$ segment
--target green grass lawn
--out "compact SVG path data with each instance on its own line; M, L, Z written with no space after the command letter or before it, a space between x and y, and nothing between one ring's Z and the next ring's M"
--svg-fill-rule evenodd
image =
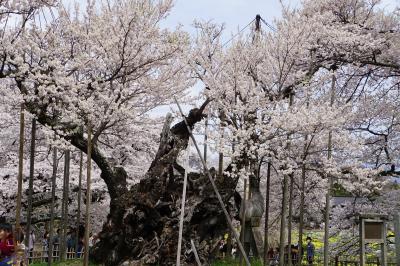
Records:
M213 262L211 265L212 266L235 266L239 265L239 260L237 259L238 260L228 259L224 259L226 260L221 260ZM251 265L254 266L263 266L262 262L259 260L251 260ZM244 265L244 261L243 260L242 265Z

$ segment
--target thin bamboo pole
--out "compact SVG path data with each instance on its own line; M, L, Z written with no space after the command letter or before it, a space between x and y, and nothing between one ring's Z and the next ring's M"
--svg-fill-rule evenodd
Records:
M228 224L238 244L239 249L245 260L247 265L250 266L250 262L247 257L244 250L243 246L240 242L239 236L238 236L237 232L236 232L225 206L217 187L208 169L203 157L202 156L198 145L197 144L196 140L193 135L190 127L176 98L175 96L174 98L177 105L181 115L186 125L190 138L191 138L194 145L202 163L206 173L213 188L214 192L216 195L220 205L223 211Z
M53 248L54 242L53 244L54 238L54 218L55 214L54 210L55 206L55 196L56 186L57 166L57 148L53 146L53 162L52 183L52 187L51 191L52 197L50 209L50 220L49 241L49 248L48 265L51 266L53 259Z
M331 195L332 187L332 178L329 176L327 176L328 180L328 189L326 195L325 219L325 223L324 244L324 266L328 266L329 264L329 223L330 221L329 216L331 207L330 204ZM332 77L332 84L331 91L330 106L332 107L334 102L335 90L336 77L335 72L333 72ZM332 131L329 131L328 136L328 151L327 158L329 161L332 157Z
M23 162L24 140L24 130L25 126L24 121L24 105L22 102L21 106L20 115L20 124L19 145L19 160L18 167L17 188L17 194L16 213L15 240L16 240L14 244L16 246L20 241L20 235L21 230L20 226L21 216L21 207L22 189L22 185L23 179L22 181L23 173Z
M34 175L35 153L35 149L36 127L36 120L34 117L32 120L31 137L30 158L30 171L29 180L28 201L27 222L25 236L25 245L29 252L30 233L31 231L32 209L32 205L33 185Z
M179 228L178 247L177 252L177 266L180 266L181 248L182 243L183 227L184 218L185 204L186 197L187 183L187 176L189 169L189 162L190 144L190 140L189 138L186 154L185 163L184 161L185 167L184 179L182 196L181 209L180 219Z
M76 234L77 240L75 244L75 248L76 256L78 256L79 238L79 231L81 220L80 222L81 214L81 197L82 185L82 181L83 161L83 153L84 152L80 151L80 157L79 172L78 191L78 197L77 202L78 200L76 223Z
M92 132L91 126L92 125L88 124L88 129L87 150L87 184L86 203L86 207L85 228L85 237L84 246L85 244L84 253L84 266L89 266L89 243L90 221L90 214L91 192L91 160L92 142L91 138Z
M241 235L241 242L244 247L245 244L245 233L246 225L245 227L246 218L245 214L246 212L247 188L247 179L244 179L244 190L242 204L242 215L241 220L242 218ZM242 256L240 256L240 258L239 265L241 266L242 264Z

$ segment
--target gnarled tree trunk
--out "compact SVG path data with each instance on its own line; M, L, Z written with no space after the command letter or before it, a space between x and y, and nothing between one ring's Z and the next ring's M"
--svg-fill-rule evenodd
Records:
M155 158L141 182L133 186L130 190L126 189L126 173L122 168L116 168L109 172L102 172L103 179L112 180L113 184L107 184L110 190L110 186L116 190L110 192L111 199L110 214L99 236L100 240L92 250L91 257L94 261L104 263L108 265L117 265L128 260L134 260L148 264L175 265L178 235L179 218L183 178L183 168L177 164L176 160L180 152L187 147L189 135L183 121L170 128L171 121L168 117L161 136L159 149ZM194 256L188 252L190 248L190 238L195 241L200 258L204 261L208 258L211 246L211 241L227 230L225 218L207 178L201 174L189 173L188 182L187 203L184 222L182 252L186 263L194 264ZM233 194L237 182L226 176L217 183L221 189L221 194L225 202L229 201ZM202 119L205 104L199 109L193 109L187 118L190 127Z

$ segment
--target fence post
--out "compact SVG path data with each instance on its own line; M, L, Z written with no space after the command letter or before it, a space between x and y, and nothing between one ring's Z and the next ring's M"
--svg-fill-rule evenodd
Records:
M396 259L396 265L400 265L400 213L398 213L394 215L394 227L395 235Z
M56 187L57 167L57 148L53 146L53 162L52 183L51 195L52 201L51 199L50 215L50 219L49 240L49 253L50 255L48 259L48 265L51 266L52 264L53 259L53 255L54 241L53 243L54 237L54 223L55 209L54 211L55 205L55 193ZM57 257L57 253L56 251L56 256L54 257Z

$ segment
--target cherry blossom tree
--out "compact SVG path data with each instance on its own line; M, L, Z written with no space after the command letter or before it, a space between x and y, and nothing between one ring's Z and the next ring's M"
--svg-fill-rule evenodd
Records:
M381 166L395 163L398 149L398 114L397 109L400 69L399 55L399 10L389 13L379 9L377 1L328 0L316 1L306 0L300 9L285 8L282 19L276 21L276 31L268 32L257 24L249 35L242 34L228 46L221 42L222 27L211 23L196 23L199 35L193 40L178 28L172 31L159 28L159 24L172 7L172 1L123 0L119 1L88 1L85 12L77 8L71 12L55 1L2 1L0 19L4 29L0 50L0 75L4 99L13 99L14 107L21 103L48 130L57 134L57 145L66 149L87 150L86 130L90 127L93 131L92 157L98 168L99 176L105 183L110 199L110 212L100 234L100 240L91 253L92 258L107 265L116 265L130 259L148 263L174 264L179 209L184 170L180 164L180 152L187 148L189 135L183 120L172 126L172 118L168 115L162 128L159 120L150 117L148 112L161 105L172 103L172 96L183 97L196 79L204 84L204 101L199 108L192 109L186 117L191 129L208 113L219 127L210 134L211 148L230 157L222 176L214 173L225 203L236 213L231 200L244 177L249 177L254 205L263 206L260 185L263 174L263 162L271 162L275 168L271 210L268 214L283 218L280 227L283 236L288 208L292 208L292 216L300 215L296 209L305 211L305 222L312 219L321 226L325 205L319 199L330 190L328 177L361 198L383 193ZM190 172L188 201L185 218L183 251L190 251L190 239L195 240L201 259L206 260L214 241L227 227L221 210L204 175ZM55 16L44 23L44 9ZM185 260L193 263L193 256L187 252ZM286 198L293 192L292 200L287 203ZM332 145L327 147L330 134ZM258 214L263 212L263 207L259 207ZM277 228L277 221L270 221ZM7 25L10 18L15 22Z

